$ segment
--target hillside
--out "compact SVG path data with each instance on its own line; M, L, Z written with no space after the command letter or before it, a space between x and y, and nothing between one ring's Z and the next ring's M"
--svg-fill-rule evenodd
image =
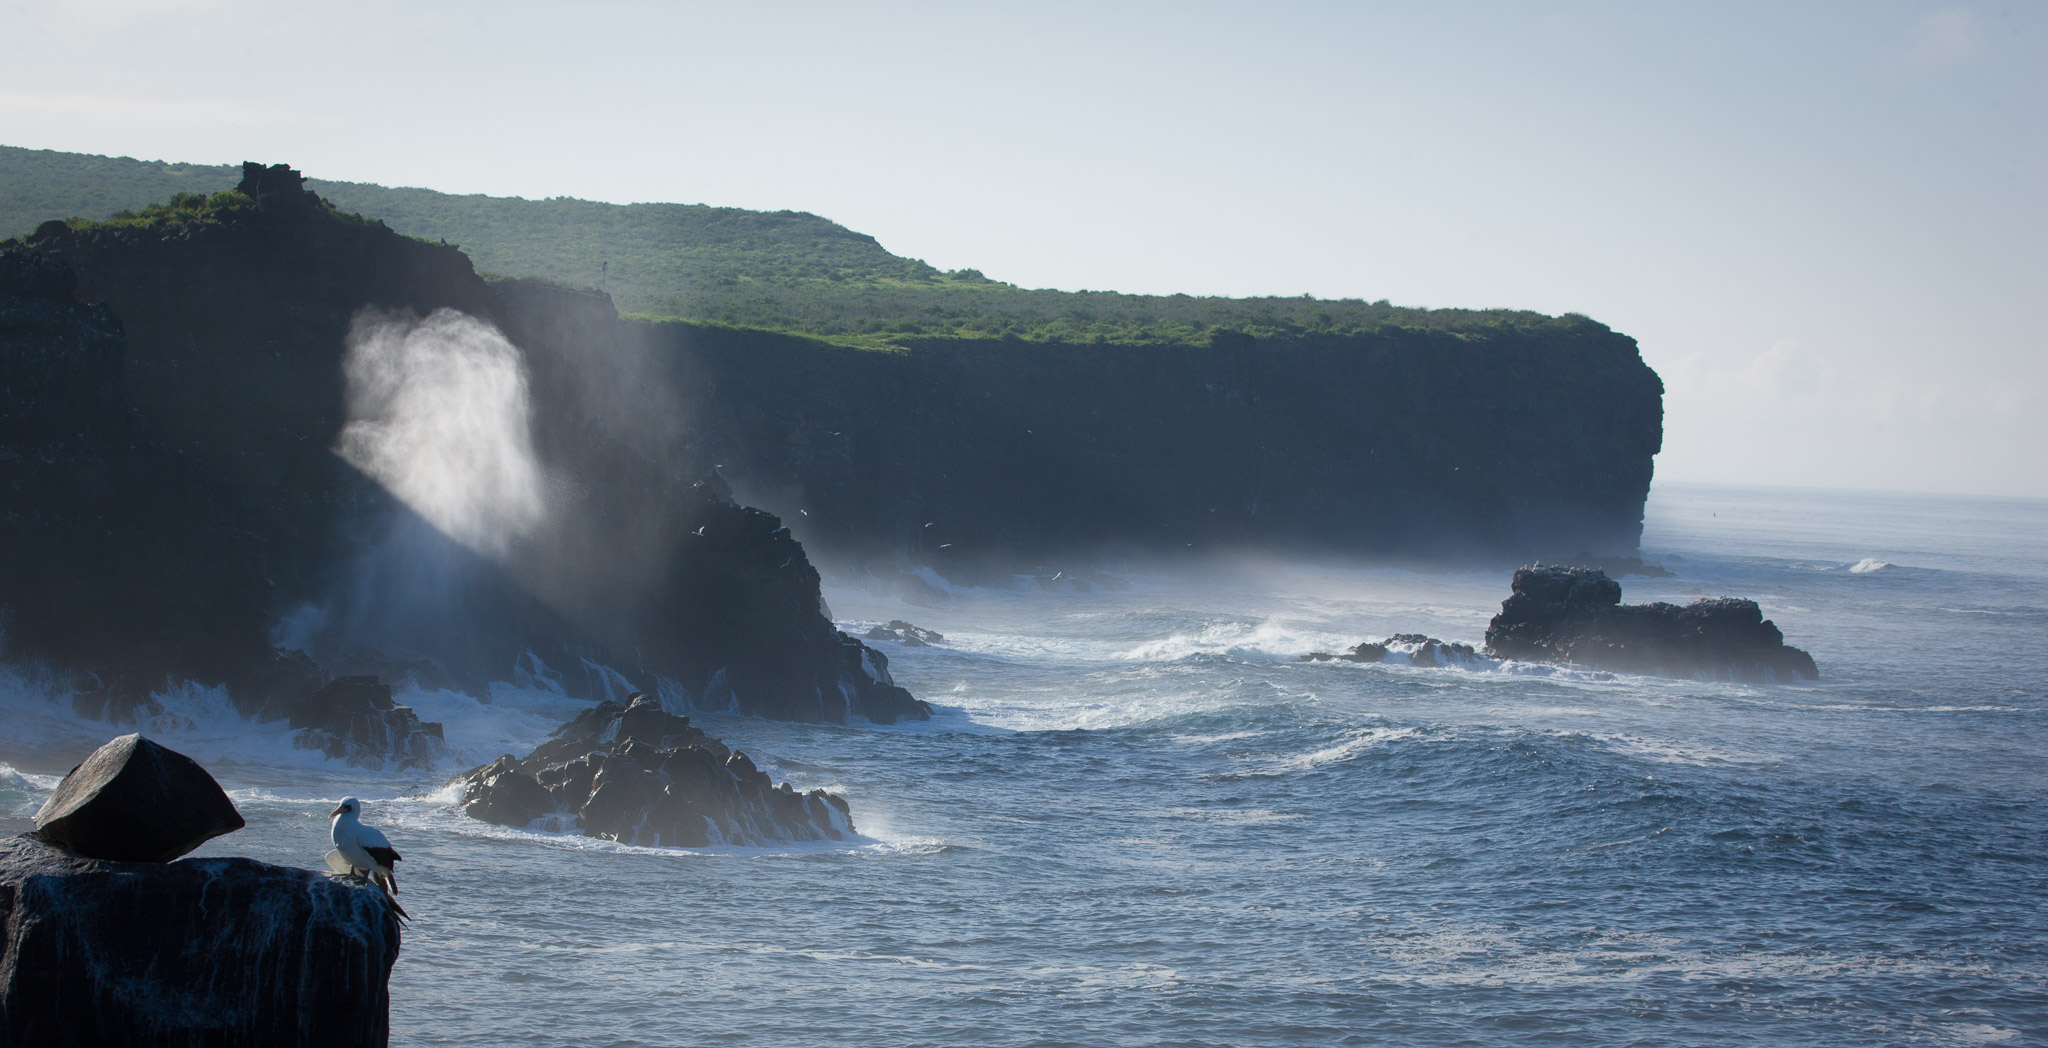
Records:
M307 185L341 210L383 220L401 234L460 245L480 272L574 287L605 286L623 312L804 333L856 344L896 344L925 337L1006 338L1065 343L1181 344L1205 341L1218 329L1266 337L1358 335L1393 327L1477 335L1583 324L1522 311L1418 310L1353 299L1192 297L1026 289L995 281L972 269L947 272L890 253L874 239L812 214L662 203L619 205L565 198L536 201L316 180ZM211 194L231 188L240 176L239 167L176 164L0 146L0 240L54 219L100 220L187 193Z

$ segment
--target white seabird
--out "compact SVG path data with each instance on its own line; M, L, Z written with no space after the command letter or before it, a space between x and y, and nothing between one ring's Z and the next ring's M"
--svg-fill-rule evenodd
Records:
M409 915L395 900L396 885L393 867L401 857L380 830L360 823L361 804L355 797L345 797L331 813L331 838L336 850L328 856L330 864L335 870L367 878L381 890L399 917L409 920Z

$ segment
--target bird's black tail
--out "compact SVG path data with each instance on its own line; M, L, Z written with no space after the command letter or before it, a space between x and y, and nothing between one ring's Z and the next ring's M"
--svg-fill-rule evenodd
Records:
M385 884L382 878L373 876L371 880L380 890L396 915L405 923L409 923L409 915L396 900L390 887Z

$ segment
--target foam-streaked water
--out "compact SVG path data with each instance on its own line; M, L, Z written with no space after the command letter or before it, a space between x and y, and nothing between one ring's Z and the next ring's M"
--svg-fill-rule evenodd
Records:
M1623 580L1629 601L1748 595L1820 661L1826 681L1792 688L1683 682L1509 665L1489 672L1293 661L1296 654L1409 631L1478 643L1507 576L1292 567L1200 579L1139 578L1127 593L961 592L935 611L843 589L827 593L843 625L903 617L948 636L931 649L880 642L899 681L942 708L933 723L900 728L795 726L700 715L700 723L799 786L844 790L867 840L850 846L682 851L631 848L492 828L455 815L437 776L363 773L287 748L282 734L225 720L215 696L186 694L158 736L206 761L229 786L251 826L203 850L318 867L332 800L353 792L404 853L404 901L416 918L392 981L395 1044L669 1045L2018 1044L2048 1038L2048 783L2041 740L2048 719L2048 504L1663 487L1653 496L1644 553L1678 577ZM13 681L0 760L0 823L19 824L64 768L109 730L67 720ZM413 697L473 759L529 746L578 704L506 688L489 707L452 694Z

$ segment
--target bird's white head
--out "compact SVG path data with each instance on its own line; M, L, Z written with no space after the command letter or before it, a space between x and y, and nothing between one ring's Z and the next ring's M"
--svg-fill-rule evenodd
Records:
M355 797L345 797L339 803L335 809L329 813L331 817L359 816L360 810L360 803Z

